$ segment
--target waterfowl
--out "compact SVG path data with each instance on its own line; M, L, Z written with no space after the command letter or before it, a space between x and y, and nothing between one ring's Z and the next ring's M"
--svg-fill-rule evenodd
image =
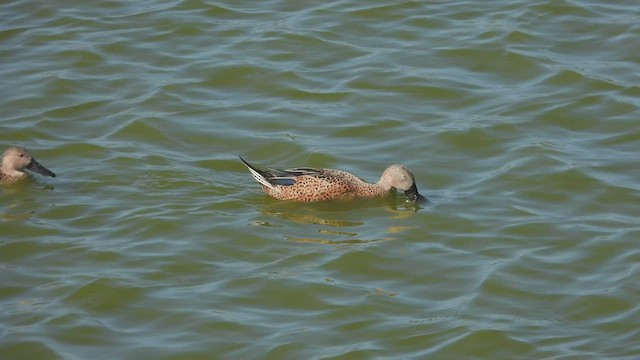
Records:
M327 200L343 197L373 197L385 195L394 189L404 191L409 200L413 202L422 202L427 200L418 192L413 173L403 165L391 165L385 170L377 183L367 183L356 176L345 171L330 169L321 169L304 167L280 170L281 169L271 169L263 170L256 168L240 157L240 159L249 170L256 181L261 184L262 188L269 196L282 200L292 200L309 202Z
M11 147L4 152L2 156L2 162L0 168L0 183L5 184L19 181L29 176L22 170L26 169L46 176L56 177L55 173L49 170L36 161L27 150L19 147Z

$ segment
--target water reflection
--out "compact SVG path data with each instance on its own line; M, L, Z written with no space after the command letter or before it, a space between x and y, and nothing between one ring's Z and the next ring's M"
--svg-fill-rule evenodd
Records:
M3 200L2 212L0 212L0 222L19 221L23 221L31 218L36 211L46 205L43 200L39 198L37 192L45 190L50 191L54 191L54 186L49 184L43 184L35 182L30 179L18 183L6 184L0 187L0 196Z
M390 196L380 199L343 199L331 201L312 203L291 202L270 200L259 211L268 218L274 218L274 221L266 220L253 221L250 225L257 226L274 227L294 230L301 230L294 225L303 225L317 235L308 236L308 231L302 236L282 234L289 241L304 243L315 243L329 245L358 245L381 241L396 240L395 235L411 229L411 226L395 225L387 226L384 230L384 235L367 235L360 233L359 229L370 231L370 222L378 221L382 209L384 214L390 214L387 219L395 220L410 218L421 208L416 204L394 196ZM370 218L373 220L358 220L371 215L373 209L376 215Z

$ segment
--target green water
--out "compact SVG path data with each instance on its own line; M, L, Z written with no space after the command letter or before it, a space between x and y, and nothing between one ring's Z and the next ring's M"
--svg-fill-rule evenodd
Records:
M639 171L640 135L640 6L632 1L328 1L100 1L86 2L21 0L0 4L0 146L23 145L58 178L35 176L24 184L0 187L0 358L8 359L640 359L640 252ZM264 167L314 166L344 169L373 182L389 164L403 163L414 171L419 189L431 202L418 209L406 203L402 193L387 198L304 204L267 199L236 155Z

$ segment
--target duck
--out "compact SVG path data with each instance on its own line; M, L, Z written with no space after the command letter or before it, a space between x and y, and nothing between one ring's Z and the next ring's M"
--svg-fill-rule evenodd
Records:
M3 154L0 169L0 183L3 184L14 183L23 180L29 176L22 170L26 169L45 176L55 177L57 175L40 164L26 149L19 147L9 147Z
M405 165L395 164L387 167L382 174L380 180L375 183L369 183L350 173L342 170L306 167L300 167L288 169L260 169L250 164L239 155L240 160L248 169L253 177L261 186L267 195L280 200L291 200L303 202L309 202L322 201L348 197L379 197L387 194L395 189L403 191L410 202L422 203L428 200L418 192L413 173Z

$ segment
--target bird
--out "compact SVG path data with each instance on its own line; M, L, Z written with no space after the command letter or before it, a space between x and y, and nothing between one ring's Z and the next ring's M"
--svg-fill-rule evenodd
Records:
M27 173L24 172L25 169L47 176L55 177L57 175L40 164L26 149L18 147L10 147L2 154L2 162L0 168L0 183L5 184L17 182L28 177Z
M397 164L388 166L377 183L368 183L348 172L340 170L306 167L302 167L287 169L270 169L262 170L250 164L246 160L239 156L244 165L248 168L255 180L260 184L267 195L280 200L292 200L304 202L311 202L328 200L347 197L373 197L385 195L394 189L403 191L409 200L416 203L426 202L428 200L418 192L413 173L406 166Z

